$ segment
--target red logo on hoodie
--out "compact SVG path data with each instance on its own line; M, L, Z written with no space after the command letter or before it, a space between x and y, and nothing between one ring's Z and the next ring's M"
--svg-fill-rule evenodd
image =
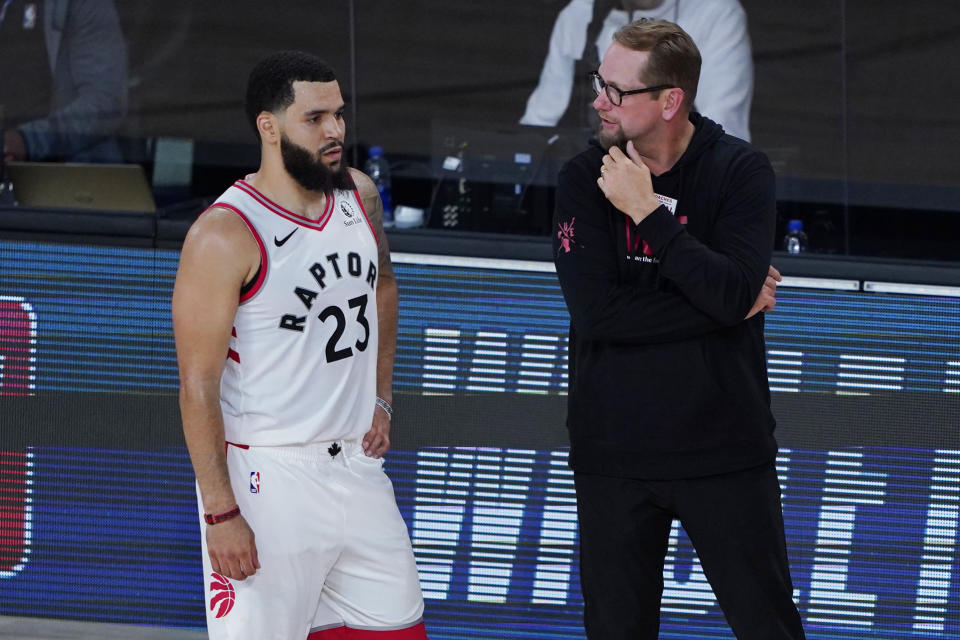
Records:
M574 238L574 226L575 218L572 218L569 223L559 223L557 236L560 240L561 248L564 252L569 253L572 249Z

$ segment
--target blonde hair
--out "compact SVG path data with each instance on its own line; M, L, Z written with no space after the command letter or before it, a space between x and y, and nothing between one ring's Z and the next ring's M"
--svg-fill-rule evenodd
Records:
M640 19L621 27L614 35L614 40L623 46L634 51L649 52L645 68L640 70L638 78L648 86L665 84L682 89L684 93L683 104L688 110L692 110L697 89L702 61L699 50L691 37L676 24L663 20L652 20Z

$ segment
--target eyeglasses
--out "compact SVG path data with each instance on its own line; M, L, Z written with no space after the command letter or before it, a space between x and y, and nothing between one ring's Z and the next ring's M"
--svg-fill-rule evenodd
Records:
M638 89L624 91L607 83L596 71L590 74L592 81L592 86L598 96L605 89L606 96L611 103L615 106L621 106L623 97L629 95L660 91L666 89L676 88L673 85L665 84Z

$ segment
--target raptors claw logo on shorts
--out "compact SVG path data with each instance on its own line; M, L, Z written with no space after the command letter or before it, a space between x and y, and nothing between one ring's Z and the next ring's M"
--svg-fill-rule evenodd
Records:
M210 609L218 619L226 616L232 609L235 603L236 598L234 588L228 579L214 572L210 574L211 578L210 589L211 594L210 601Z

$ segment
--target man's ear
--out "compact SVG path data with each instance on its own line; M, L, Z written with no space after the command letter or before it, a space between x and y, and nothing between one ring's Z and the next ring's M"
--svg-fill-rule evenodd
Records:
M280 140L280 136L279 123L276 115L267 111L263 111L257 117L256 121L257 129L264 144L278 144Z
M679 88L665 89L666 94L662 106L662 115L663 119L669 121L676 117L681 110L686 92Z

